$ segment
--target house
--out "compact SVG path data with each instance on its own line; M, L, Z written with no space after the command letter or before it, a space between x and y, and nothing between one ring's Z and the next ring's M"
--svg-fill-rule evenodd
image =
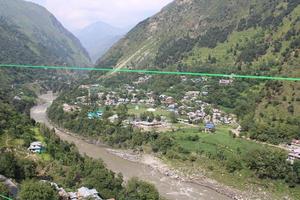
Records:
M169 96L169 98L168 96L165 100L165 103L171 105L169 104L174 104L175 103L175 99L174 98Z
M79 89L90 89L91 86L89 85L81 85L80 84Z
M208 94L208 92L207 91L203 91L202 94L203 96L207 96Z
M150 112L155 112L157 110L153 108L148 108L147 111Z
M17 96L16 96L12 99L19 101L23 100L20 98L22 97Z
M77 97L76 100L81 102L82 103L86 102L86 98L87 100L86 96L80 96L82 97Z
M115 122L118 120L118 115L116 114L108 118L110 122L114 123Z
M219 84L222 85L228 85L234 82L233 81L232 79L221 79L220 81L219 79Z
M101 99L104 95L106 93L101 92L99 93L97 93L98 98Z
M180 77L182 82L183 82L187 81L187 77L186 76L182 76Z
M288 157L288 161L290 161L293 165L294 161L295 160L300 160L300 148L296 148L298 149L293 149L289 152Z
M159 96L160 99L164 100L168 97L167 96L162 94L162 95Z
M108 106L112 105L116 105L116 101L113 99L107 99L104 104Z
M200 78L195 78L190 80L194 83L199 83L203 80Z
M146 100L146 104L151 105L155 103L155 99L151 97L152 98L150 98Z
M292 141L292 145L297 146L299 146L300 148L300 140L293 139Z
M172 104L168 105L167 109L168 107L168 111L173 112L177 113L176 112L178 113L178 110L175 108L177 108L177 104Z
M131 99L131 103L138 103L138 98L135 97Z
M77 200L78 199L77 196L76 192L70 192L68 193L69 195L70 200Z
M139 128L152 127L159 127L163 125L161 121L158 121L154 120L153 122L143 121L136 121L132 123L133 125Z
M91 119L97 119L101 117L102 117L103 113L102 111L97 111L95 112L88 112L88 118Z
M69 112L76 111L80 110L80 107L75 105L70 105L65 103L64 102L63 107L64 112Z
M28 150L34 153L41 153L44 149L44 148L41 142L37 141L36 142L32 142L29 147Z
M85 187L82 187L78 189L77 195L78 199L82 199L93 198L95 200L101 200L103 199L99 197L99 194L96 189L89 189Z
M186 96L192 97L196 97L199 96L200 92L201 91L188 91L187 93L186 91Z
M207 122L205 125L205 132L214 132L215 130L215 126L213 122Z

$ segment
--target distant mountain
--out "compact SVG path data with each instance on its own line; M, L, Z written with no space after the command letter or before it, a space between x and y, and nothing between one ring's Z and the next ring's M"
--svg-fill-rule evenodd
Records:
M95 61L101 57L111 46L124 36L129 29L125 28L123 29L115 27L103 22L99 21L86 27L81 30L75 32L76 37L77 36L89 53L93 61Z
M0 0L0 63L31 64L56 65L68 65L87 66L91 65L89 55L81 45L78 39L62 26L60 22L49 12L45 8L33 3L20 0Z

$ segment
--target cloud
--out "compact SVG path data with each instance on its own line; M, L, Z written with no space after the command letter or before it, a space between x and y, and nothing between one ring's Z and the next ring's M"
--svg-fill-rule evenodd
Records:
M173 0L70 0L28 0L39 4L45 7L57 17L68 29L73 30L79 29L84 27L92 23L99 21L103 21L116 26L122 27L129 26L133 25L146 18L156 13L163 7Z

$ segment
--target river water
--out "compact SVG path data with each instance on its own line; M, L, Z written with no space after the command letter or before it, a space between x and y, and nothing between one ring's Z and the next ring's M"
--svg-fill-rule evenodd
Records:
M140 179L154 184L159 191L161 195L171 200L229 200L230 198L224 195L220 194L215 191L199 185L198 184L190 183L171 178L162 174L159 172L144 164L130 161L122 158L116 155L114 155L108 152L107 147L91 144L85 141L64 132L56 129L56 133L61 139L75 144L79 150L80 153L85 154L90 157L97 159L102 159L108 168L116 173L122 173L125 179L128 179L132 177L137 177ZM31 109L31 116L35 121L46 124L50 128L54 128L49 122L46 115L46 110L51 104L55 97L52 93L48 93L40 96L41 103Z

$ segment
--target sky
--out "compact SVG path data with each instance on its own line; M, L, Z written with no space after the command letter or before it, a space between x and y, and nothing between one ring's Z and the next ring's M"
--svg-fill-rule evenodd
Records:
M59 21L67 28L72 31L75 31L98 21L102 21L117 27L128 27L133 26L144 19L153 15L166 5L173 0L26 0L37 3L45 7L58 18Z

